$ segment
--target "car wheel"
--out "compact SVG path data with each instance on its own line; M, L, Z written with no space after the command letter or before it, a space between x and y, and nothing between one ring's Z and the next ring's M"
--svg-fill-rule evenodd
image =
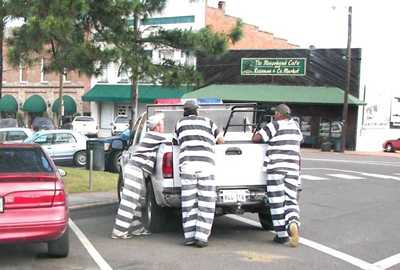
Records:
M392 144L390 143L388 143L385 147L385 151L388 152L394 152L394 148Z
M123 181L122 171L120 171L119 174L117 186L117 193L119 202L120 202L122 197Z
M58 239L53 241L48 242L48 254L53 257L67 257L69 252L69 229L67 228L63 235Z
M143 208L143 213L142 213L144 225L148 230L155 233L163 231L164 227L167 222L167 214L168 212L166 208L163 208L157 205L154 194L153 188L150 180L147 184L146 193L145 204Z
M86 165L87 159L86 152L84 151L80 151L76 153L75 152L74 158L73 160L75 165L81 167Z
M115 172L120 172L121 168L120 166L121 162L122 153L123 152L119 151L117 152L113 155L112 162L112 171Z
M260 223L261 223L263 229L269 231L274 229L273 226L271 214L269 208L264 208L266 209L258 213Z

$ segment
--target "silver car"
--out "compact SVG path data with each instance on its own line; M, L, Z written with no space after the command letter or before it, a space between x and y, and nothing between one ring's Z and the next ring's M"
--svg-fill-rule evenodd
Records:
M29 129L25 128L12 127L10 128L0 128L0 143L20 143L33 134L33 131Z
M42 147L55 162L60 161L73 161L76 166L86 166L86 145L87 137L75 131L69 130L43 130L35 133L24 141L24 143L36 143L41 145Z

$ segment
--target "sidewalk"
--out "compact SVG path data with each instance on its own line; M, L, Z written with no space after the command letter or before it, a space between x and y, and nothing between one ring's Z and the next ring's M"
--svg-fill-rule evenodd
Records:
M116 192L88 192L84 193L69 193L68 195L69 205L69 209L71 210L89 207L99 206L112 204L118 202L118 198Z

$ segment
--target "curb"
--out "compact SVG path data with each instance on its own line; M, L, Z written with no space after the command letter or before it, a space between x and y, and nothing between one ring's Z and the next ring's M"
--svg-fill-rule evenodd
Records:
M111 205L119 202L117 201L119 200L112 200L114 201L103 202L99 202L87 203L76 205L72 205L67 208L70 210L77 210L81 209L97 207L102 206L106 206Z

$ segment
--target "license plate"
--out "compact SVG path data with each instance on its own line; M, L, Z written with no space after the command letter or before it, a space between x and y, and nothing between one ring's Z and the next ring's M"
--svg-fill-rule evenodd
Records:
M246 197L249 196L249 191L247 190L223 190L221 191L222 195L222 198L223 202L246 202Z
M4 211L4 198L2 197L0 197L0 213L3 213Z

